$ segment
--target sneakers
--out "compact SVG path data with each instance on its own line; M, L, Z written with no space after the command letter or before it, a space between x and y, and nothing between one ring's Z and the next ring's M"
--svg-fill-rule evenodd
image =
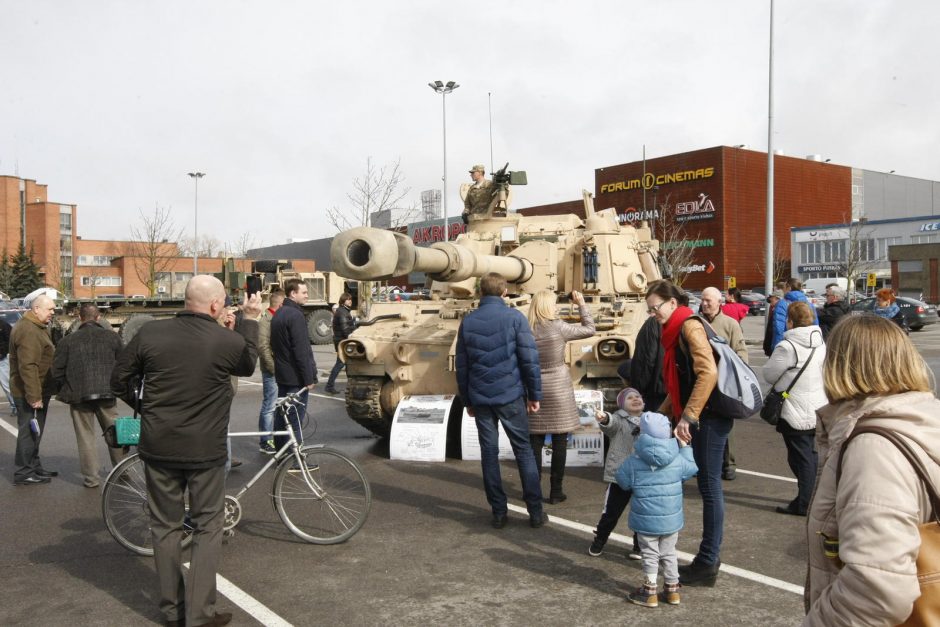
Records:
M645 583L627 596L628 600L633 603L641 606L653 608L658 607L658 594L656 584Z
M325 387L325 392L329 393L330 394L337 394L338 390L333 386L329 385Z
M723 480L728 481L732 481L736 479L736 467L729 467L723 469L721 476Z
M592 556L600 556L603 552L605 541L600 540L596 535L595 538L590 546L588 550L588 554Z
M710 565L703 564L696 558L691 564L678 566L681 585L692 586L701 586L714 587L720 566L720 561Z
M277 451L272 441L270 440L259 446L259 452L263 454L270 455L274 455Z
M634 544L628 554L628 558L632 560L642 560L642 555L640 549L637 544Z
M681 588L681 584L677 582L673 584L665 583L663 590L659 595L659 601L671 605L680 605L680 598L679 589Z

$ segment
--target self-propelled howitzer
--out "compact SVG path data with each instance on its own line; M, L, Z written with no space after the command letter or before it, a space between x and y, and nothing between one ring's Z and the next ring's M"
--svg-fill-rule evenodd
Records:
M456 334L463 316L477 307L479 277L491 271L501 274L509 284L507 304L527 314L531 295L544 288L557 292L560 317L570 322L579 321L579 309L568 299L572 289L582 292L596 322L595 335L566 345L566 358L575 388L601 389L611 403L622 385L616 367L633 353L635 338L647 315L643 297L649 281L660 278L657 262L658 246L645 225L639 228L619 223L614 209L595 212L590 194L584 193L586 219L572 214L530 217L507 211L505 192L498 201L496 190L490 211L469 215L468 231L451 242L438 242L427 248L418 247L403 233L360 227L336 235L331 248L332 269L344 277L362 280L382 280L418 271L427 273L431 295L428 299L373 303L366 321L338 347L347 367L346 403L350 417L379 435L388 435L396 407L406 395L457 394L455 363ZM452 419L462 407L458 398L452 409Z

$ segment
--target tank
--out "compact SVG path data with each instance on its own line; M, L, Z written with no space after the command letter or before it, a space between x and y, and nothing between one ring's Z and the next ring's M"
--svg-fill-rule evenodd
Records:
M616 368L633 353L636 335L647 317L644 295L649 281L660 278L657 243L644 222L639 228L619 223L614 208L595 212L591 195L583 191L586 219L573 214L529 217L509 211L510 185L525 181L525 173L503 170L493 176L491 203L484 210L467 215L468 229L455 240L418 248L406 234L365 227L354 228L336 235L331 246L332 269L344 277L361 280L383 280L417 271L427 274L431 297L397 302L373 302L366 318L352 335L338 346L347 368L348 382L345 398L349 417L380 436L388 436L397 405L408 395L456 394L455 357L457 331L463 317L477 307L479 278L490 271L500 273L509 283L508 304L527 315L532 294L546 288L557 292L560 318L578 323L580 311L569 299L572 289L582 292L596 322L596 334L567 344L566 357L574 387L603 390L607 404L613 404L622 384ZM450 410L452 418L464 409L458 397Z

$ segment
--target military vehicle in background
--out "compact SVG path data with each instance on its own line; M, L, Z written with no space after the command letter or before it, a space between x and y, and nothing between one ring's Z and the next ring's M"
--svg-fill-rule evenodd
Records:
M223 264L223 271L214 275L222 281L233 302L240 302L245 294L259 292L266 307L272 289L283 286L286 281L292 278L299 278L305 282L308 288L308 301L302 305L306 315L310 344L328 344L332 342L332 308L344 291L355 290L355 282L347 285L347 281L334 272L299 272L294 270L290 260L259 260L251 263L251 272L236 271L234 259L226 259ZM101 311L103 320L119 331L124 342L128 342L142 325L152 320L173 316L184 308L183 297L167 297L159 294L153 297L137 296L113 296L62 300L62 315L57 315L57 322L64 333L78 327L78 311L83 303L94 302Z
M590 193L584 191L585 220L573 214L531 217L509 212L509 187L514 184L525 184L525 172L508 172L508 165L493 176L492 197L485 210L468 214L468 231L450 242L438 242L427 248L416 247L405 234L360 226L336 235L331 246L331 267L344 276L360 280L382 280L421 270L429 276L430 299L373 303L368 318L338 347L347 367L346 405L349 417L380 436L388 436L396 407L407 395L456 394L455 357L457 330L463 317L479 305L478 278L491 271L503 275L509 284L508 304L526 314L533 293L545 288L558 293L560 317L573 323L579 320L579 309L569 301L571 290L582 291L596 323L595 335L567 343L566 358L575 387L602 390L611 406L622 384L616 368L633 353L636 335L648 316L644 296L649 281L660 278L657 243L644 223L640 228L620 224L614 209L595 211ZM451 429L463 408L458 399L451 408Z

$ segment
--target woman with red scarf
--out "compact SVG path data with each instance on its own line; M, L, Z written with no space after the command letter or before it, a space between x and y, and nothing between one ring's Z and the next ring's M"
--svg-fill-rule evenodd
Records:
M692 317L692 310L679 302L684 301L682 292L669 281L659 281L652 285L646 295L648 311L662 326L661 341L664 349L663 372L667 396L659 411L672 418L676 436L692 446L695 461L699 468L697 483L703 502L703 536L698 553L690 565L680 566L680 582L686 585L714 585L720 565L720 548L723 531L724 507L721 477L724 448L732 426L732 419L711 414L705 407L717 381L717 368L702 319Z

